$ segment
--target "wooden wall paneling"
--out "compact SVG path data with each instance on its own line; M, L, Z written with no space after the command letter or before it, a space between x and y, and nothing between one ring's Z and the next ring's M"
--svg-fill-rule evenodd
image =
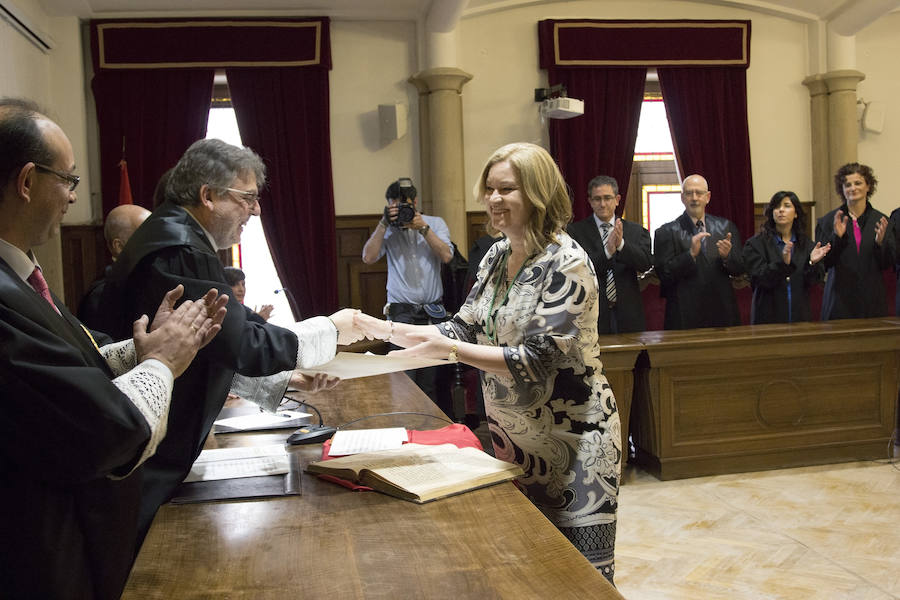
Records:
M381 316L386 299L387 264L384 258L371 265L366 265L362 260L362 248L379 222L380 214L371 215L339 216L336 220L338 298L340 307L349 307L358 308L373 316Z
M478 239L487 233L485 226L487 225L488 219L486 212L483 210L467 212L467 238L465 247L459 248L460 253L468 259L468 255L469 251Z
M106 266L112 262L103 235L103 225L63 225L61 229L61 248L65 305L74 313L83 296L92 282L101 277Z

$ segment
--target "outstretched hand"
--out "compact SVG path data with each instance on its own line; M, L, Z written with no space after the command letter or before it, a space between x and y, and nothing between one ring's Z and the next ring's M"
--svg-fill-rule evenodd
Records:
M451 338L443 335L435 328L427 328L429 329L406 333L403 338L405 349L391 351L387 355L405 358L413 357L420 358L447 359L454 342Z
M339 377L331 377L324 373L316 373L313 375L306 375L298 371L292 373L289 383L289 388L303 392L309 393L313 393L334 388L341 381Z
M369 339L390 340L393 328L391 322L373 317L360 311L354 315L354 325Z
M354 324L354 317L356 313L361 312L357 309L346 308L336 312L329 317L332 322L338 331L338 336L337 345L347 345L362 339L366 335Z

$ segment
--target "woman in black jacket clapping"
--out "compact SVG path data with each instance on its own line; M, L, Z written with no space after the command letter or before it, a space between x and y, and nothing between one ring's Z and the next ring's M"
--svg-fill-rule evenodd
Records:
M759 234L749 239L743 248L743 257L753 291L750 324L775 323L787 323L811 320L808 291L811 286L822 281L824 270L820 262L830 249L830 244L822 245L811 240L805 233L806 227L805 214L797 195L789 191L778 191L771 199L765 211L766 219Z

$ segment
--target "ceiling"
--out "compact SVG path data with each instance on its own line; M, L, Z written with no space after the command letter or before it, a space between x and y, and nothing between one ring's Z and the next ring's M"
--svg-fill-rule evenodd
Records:
M514 7L519 5L548 4L564 0L469 0L467 4L461 0L192 0L188 2L181 0L39 0L48 13L59 16L108 17L158 13L176 13L193 14L209 12L279 13L321 15L344 18L391 20L414 20L426 16L433 3L448 2L466 4L463 14L475 14ZM711 4L732 6L806 21L827 20L849 10L878 11L883 14L900 5L898 0L694 0Z

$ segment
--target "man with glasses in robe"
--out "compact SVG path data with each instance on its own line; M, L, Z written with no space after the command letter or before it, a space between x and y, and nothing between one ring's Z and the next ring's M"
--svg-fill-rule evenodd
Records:
M126 323L175 284L183 284L188 292L213 287L231 295L217 252L238 243L247 220L261 212L259 190L265 185L265 169L261 158L248 148L234 146L213 138L193 143L173 169L166 184L166 199L132 236L113 268L104 293L105 318L114 334L123 335ZM169 434L145 468L139 533L144 536L159 506L169 498L188 473L230 391L274 412L288 387L312 392L337 383L320 375L308 378L292 369L318 366L334 358L337 343L348 344L361 338L353 324L353 310L344 309L328 317L314 317L285 328L249 320L245 309L232 298L219 336L197 356L195 362L175 386L173 409L169 417Z
M741 240L736 226L728 219L706 214L711 195L706 179L697 174L687 177L682 184L682 201L686 210L678 219L660 226L654 235L654 264L661 283L661 294L666 300L664 328L668 330L741 325L740 317L731 278L744 272Z

